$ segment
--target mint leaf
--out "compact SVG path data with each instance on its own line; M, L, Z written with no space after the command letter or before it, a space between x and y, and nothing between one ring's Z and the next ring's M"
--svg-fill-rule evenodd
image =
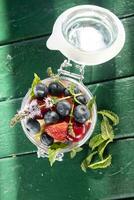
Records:
M60 151L66 147L67 145L68 147L68 144L57 142L58 143L53 143L48 149L48 157L51 167L53 165L56 160L58 153L60 153Z
M74 101L79 104L81 104L81 102L77 100L76 96L74 96Z
M107 140L103 142L98 148L98 152L100 159L104 160L103 159L103 157L104 151L107 146L111 141L112 140Z
M53 143L50 147L50 149L55 150L59 148L62 149L60 148L64 148L68 146L68 144L57 142Z
M55 74L53 72L51 67L48 67L47 72L48 76L51 77L55 76Z
M95 154L97 154L97 151L96 151L94 152L93 152L86 157L81 164L81 169L85 172L87 171L85 170L89 167L87 166L90 165L92 159Z
M76 147L74 148L70 151L70 157L73 158L75 157L77 153L82 151L84 149L80 147Z
M75 94L74 91L75 87L75 84L73 83L71 83L68 88L69 91L72 96L76 95Z
M113 123L113 125L117 125L119 123L119 119L118 115L111 111L107 110L101 110L103 111L99 111L98 114L100 114L109 118Z
M39 76L35 73L34 74L34 78L32 83L31 88L30 96L33 97L34 97L34 88L37 84L41 82L41 80Z
M56 149L57 150L49 148L48 151L48 157L51 167L53 165L56 160L56 158L58 154L61 150L60 148Z
M101 130L102 138L105 140L110 139L112 142L114 137L113 129L108 120L107 117L103 116L103 119L101 123Z
M90 139L89 143L89 147L93 149L91 150L93 150L105 141L101 134L97 134L99 135L96 135Z
M83 172L84 170L85 174L86 172L87 167L85 162L84 160L81 164L81 168Z
M58 100L59 102L59 98L54 96L52 97L51 98L52 104L55 104L53 105L57 104Z
M96 100L96 97L94 97L88 101L87 106L90 111L91 111L92 108Z
M88 168L94 169L105 168L111 165L112 156L110 155L108 156L103 160L92 164L90 164L89 163Z

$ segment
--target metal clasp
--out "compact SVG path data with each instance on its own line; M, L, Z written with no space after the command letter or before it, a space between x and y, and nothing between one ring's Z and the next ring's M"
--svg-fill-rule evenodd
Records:
M69 61L71 60L64 60L64 62L63 62L58 70L58 75L62 75L74 78L82 82L82 81L84 78L84 69L85 65L77 65L77 64L73 66L79 70L79 74L73 73L66 70L65 68L72 66L71 62Z
M48 158L48 154L47 150L44 150L38 147L37 146L38 151L37 149L37 157L39 158L43 157L41 158ZM64 153L59 152L56 156L56 160L59 161L63 161Z

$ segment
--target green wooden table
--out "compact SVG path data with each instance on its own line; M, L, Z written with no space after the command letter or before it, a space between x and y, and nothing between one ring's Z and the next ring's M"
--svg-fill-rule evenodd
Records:
M133 62L134 44L134 0L37 0L20 0L0 0L0 200L101 200L134 199L134 66ZM113 159L112 164L109 168L102 170L89 170L86 174L81 171L80 164L87 152L83 151L74 159L70 161L69 155L65 155L64 162L57 162L51 169L47 159L38 159L36 155L36 148L29 141L23 133L21 126L18 124L13 130L9 126L10 119L20 107L21 101L32 81L34 72L38 73L42 79L46 76L46 67L53 66L55 73L64 58L59 52L49 51L46 47L46 41L51 32L54 22L58 15L68 8L82 4L95 4L109 9L117 15L123 22L126 32L126 42L124 48L118 56L110 61L100 66L91 67L86 69L84 82L87 86L97 98L98 109L108 109L118 113L120 120L120 125L115 129L116 137L114 143L110 145L108 151L113 154Z

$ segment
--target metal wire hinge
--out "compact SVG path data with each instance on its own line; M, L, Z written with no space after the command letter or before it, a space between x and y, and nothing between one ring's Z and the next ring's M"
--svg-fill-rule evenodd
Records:
M69 61L71 60L64 60L64 62L63 62L58 70L58 74L61 75L63 75L74 78L80 81L82 81L84 78L84 69L85 65L77 65L77 64L72 67L74 67L78 69L79 70L79 74L73 73L66 70L65 68L72 66L71 62Z

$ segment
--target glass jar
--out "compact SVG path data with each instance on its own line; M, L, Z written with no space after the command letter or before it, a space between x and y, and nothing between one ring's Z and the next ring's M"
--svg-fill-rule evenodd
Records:
M93 98L92 94L88 88L84 86L83 82L82 81L83 77L83 73L82 66L78 66L78 65L75 66L81 70L80 74L73 74L66 70L66 67L71 64L67 62L69 61L64 61L64 63L63 63L58 71L59 76L61 81L66 82L69 84L73 83L74 84L79 88L82 93L86 95L87 99L90 100ZM78 142L71 142L64 148L59 152L57 156L57 160L61 160L63 156L63 154L72 150L72 148L81 146L89 139L92 134L96 124L97 117L97 113L96 104L94 103L92 108L91 115L91 119L90 126L83 138L83 139ZM27 117L25 117L25 118L21 120L21 124L24 131L24 132L31 142L37 147L38 151L38 157L47 157L49 147L44 145L40 140L38 141L36 141L34 136L27 127L26 125ZM29 103L31 99L30 95L30 91L28 91L24 98L22 102L21 109L21 111L26 110L27 106ZM43 83L47 85L53 81L53 78L47 78L41 81Z
M123 25L120 21L113 13L108 10L104 8L92 5L82 5L80 6L76 6L69 9L62 13L57 19L54 25L52 33L48 40L46 44L49 49L54 50L59 50L68 60L65 60L58 71L61 80L66 81L69 83L73 83L78 86L83 93L85 93L90 101L93 97L91 93L84 85L82 81L84 77L84 65L95 65L103 63L111 59L117 55L123 47L125 40L125 33ZM92 108L91 119L91 126L87 131L83 139L78 142L68 144L68 146L63 149L59 152L57 156L57 160L61 160L65 152L69 152L75 147L79 147L85 143L89 139L92 134L95 127L96 122L97 118L97 113L96 104L94 104ZM26 118L21 120L22 127L25 133L32 143L36 145L38 149L38 157L47 157L48 153L48 147L44 145L39 141L35 140L30 132L26 127ZM78 64L74 65L74 67L79 69L79 74L71 73L68 71L66 67L71 65L69 59L70 60ZM21 110L25 110L25 106L27 105L30 100L28 91L22 102ZM51 82L53 78L48 78L41 81L46 84Z

